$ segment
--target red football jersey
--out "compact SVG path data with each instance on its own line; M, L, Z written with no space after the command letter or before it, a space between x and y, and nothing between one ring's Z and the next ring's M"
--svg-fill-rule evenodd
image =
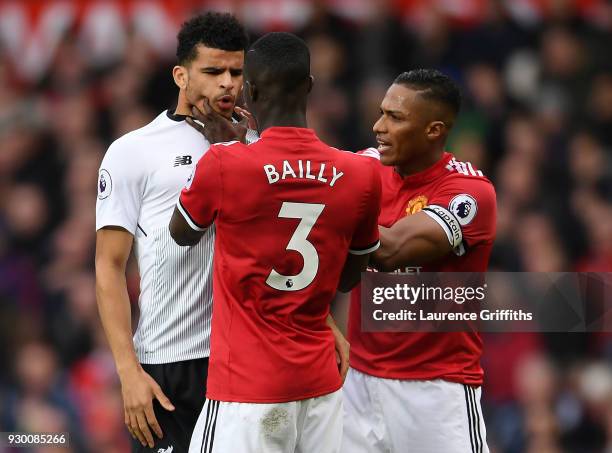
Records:
M199 229L216 223L213 287L213 312L207 397L214 400L264 403L293 401L332 393L342 386L335 358L334 338L326 323L330 303L335 294L347 253L363 254L375 250L379 243L377 220L380 211L381 183L376 161L332 148L321 142L310 128L273 127L264 131L260 140L248 146L237 142L215 145L199 161L191 184L182 191L178 206L192 228Z
M436 262L421 267L421 272L485 272L494 240L496 223L496 197L492 183L470 164L457 161L452 154L445 153L440 161L422 172L402 178L393 168L379 165L383 188L382 207L379 224L388 228L400 219L424 209L445 231L450 241L455 247L453 253ZM482 342L479 333L421 333L361 332L361 292L359 287L352 291L349 321L350 362L353 368L368 374L384 378L425 380L440 379L472 385L482 385L483 371L480 365ZM378 150L369 149L359 154L379 158Z

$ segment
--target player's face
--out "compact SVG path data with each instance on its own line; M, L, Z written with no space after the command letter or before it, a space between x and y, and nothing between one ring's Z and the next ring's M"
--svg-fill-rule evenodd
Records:
M412 161L429 152L429 145L426 132L429 121L419 112L423 110L423 101L416 91L399 84L393 84L388 90L381 104L381 115L373 127L378 142L381 162L385 165L398 167L409 166Z
M194 105L203 110L203 100L205 96L214 110L228 118L232 115L236 101L242 87L243 77L244 51L228 51L207 47L203 45L197 45L197 57L188 65L185 90L185 94L189 104Z

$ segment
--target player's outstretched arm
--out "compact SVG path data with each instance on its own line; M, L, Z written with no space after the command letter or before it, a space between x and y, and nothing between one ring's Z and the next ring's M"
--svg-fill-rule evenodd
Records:
M115 362L121 383L124 406L124 417L125 423L132 436L141 442L143 446L147 445L152 448L154 444L151 428L158 438L163 438L163 433L156 419L151 401L155 397L166 410L174 410L174 408L157 383L143 370L138 361L132 341L131 312L125 275L126 267L133 240L132 234L119 227L107 227L98 230L96 238L96 292L98 307L101 319Z
M439 224L424 212L419 212L395 223L391 228L379 227L381 244L380 248L373 253L372 262L378 270L389 272L405 267L425 264L443 257L453 250L445 231Z
M171 236L176 243L180 246L191 246L197 244L200 240L206 229L198 230L194 230L188 223L177 207L175 207L169 226Z

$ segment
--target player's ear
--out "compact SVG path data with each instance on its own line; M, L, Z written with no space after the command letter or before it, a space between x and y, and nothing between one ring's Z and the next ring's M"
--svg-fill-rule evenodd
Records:
M311 75L309 77L309 83L307 92L310 93L312 90L314 83L314 77L315 76Z
M427 127L426 132L428 139L432 140L436 140L442 137L446 134L447 129L445 123L441 121L434 121L429 123Z
M177 86L181 89L185 89L187 85L188 79L188 72L186 67L177 65L173 67L173 71L172 72L174 81Z
M248 90L248 95L252 102L256 102L257 100L258 94L258 90L255 84L251 82L247 81L245 81L244 86L245 84L245 89Z

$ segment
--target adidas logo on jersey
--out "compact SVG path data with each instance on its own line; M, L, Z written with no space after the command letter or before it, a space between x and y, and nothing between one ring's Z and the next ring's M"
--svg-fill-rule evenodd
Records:
M470 176L478 176L483 177L483 172L479 170L474 169L470 162L462 162L458 161L453 157L446 166L447 170L454 171L464 175Z
M174 167L182 165L188 165L192 164L192 156L190 155L186 155L184 156L177 156L174 162Z

